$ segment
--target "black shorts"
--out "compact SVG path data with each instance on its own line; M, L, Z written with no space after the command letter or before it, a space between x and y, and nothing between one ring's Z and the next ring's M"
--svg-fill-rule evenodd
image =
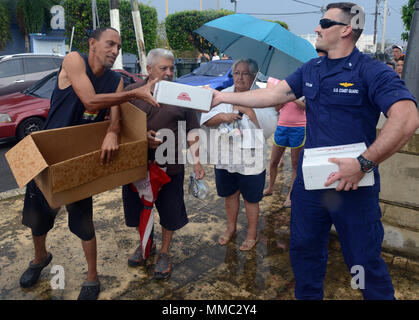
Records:
M188 223L187 215L184 200L184 192L183 188L184 180L184 170L180 173L175 175L170 175L171 181L162 187L158 194L155 204L160 217L160 223L165 229L173 231L180 229ZM138 193L133 190L130 185L123 185L122 192L125 220L127 227L139 227L140 215L143 208L143 205Z
M220 197L227 197L232 195L239 190L243 197L247 202L253 203L257 203L261 201L263 197L263 191L265 183L266 170L259 174L253 175L245 175L238 173L231 173L224 169L220 169L214 168L217 193Z
M47 234L47 232L53 228L56 215L60 208L52 209L47 202L42 193L33 180L27 185L24 203L24 207L22 213L22 224L32 229L32 234L35 236L41 236ZM70 231L84 241L90 241L95 235L93 220L93 210L92 197L90 197L67 205L66 206L68 213L68 222Z

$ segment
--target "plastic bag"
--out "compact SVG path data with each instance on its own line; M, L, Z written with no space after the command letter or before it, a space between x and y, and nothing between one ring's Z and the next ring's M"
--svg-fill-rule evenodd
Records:
M220 134L222 135L226 135L236 137L238 137L242 135L242 126L241 121L240 119L236 119L231 123L226 123L224 122L219 125L218 129ZM242 116L243 114L240 112L238 113Z
M188 189L189 194L190 194L197 198L202 200L206 198L209 192L209 190L208 186L204 181L195 179L195 174L193 171L190 175L189 180L190 178Z

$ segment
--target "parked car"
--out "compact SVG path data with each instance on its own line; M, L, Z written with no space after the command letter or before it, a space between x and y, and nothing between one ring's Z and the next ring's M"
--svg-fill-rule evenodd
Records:
M124 82L124 87L125 87L131 84L138 82L142 83L143 81L141 77L140 77L136 74L132 74L125 70L121 69L114 69L113 71L119 72Z
M197 68L190 73L180 77L175 80L175 82L186 84L194 86L200 86L209 85L212 89L221 90L230 86L233 85L233 78L231 69L234 62L233 60L218 60L214 61L210 61L202 64Z
M20 140L32 132L37 131L42 129L44 122L47 118L50 106L50 99L56 83L57 75L58 71L54 71L23 92L19 92L6 95L0 97L0 142L12 140ZM113 70L121 74L125 83L126 81L132 83L136 81L142 81L141 79L123 70Z
M23 92L19 92L6 95L0 97L0 141L12 140L16 138L19 140L32 132L40 130L48 114L50 103L50 98L56 82L57 72L51 73Z
M0 96L3 95L17 92L21 92L34 84L45 76L51 73L51 71L57 71L60 67L64 58L62 55L46 54L39 54L30 53L26 54L17 54L2 56L0 56Z

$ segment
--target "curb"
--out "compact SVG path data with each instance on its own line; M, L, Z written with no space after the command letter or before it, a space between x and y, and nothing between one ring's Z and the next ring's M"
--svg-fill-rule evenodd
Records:
M18 188L10 190L3 192L0 193L0 201L3 200L4 200L21 195L24 195L26 191L26 187L22 187L24 188Z

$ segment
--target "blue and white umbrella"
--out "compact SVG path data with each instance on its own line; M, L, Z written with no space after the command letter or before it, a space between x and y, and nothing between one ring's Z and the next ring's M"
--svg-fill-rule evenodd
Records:
M245 14L233 14L210 21L194 31L206 39L221 51L236 60L243 58L250 58L254 60L258 63L260 72L266 75L274 77L279 79L283 79L295 71L299 66L313 58L318 56L316 51L311 43L287 30L280 25L276 23L261 20Z

